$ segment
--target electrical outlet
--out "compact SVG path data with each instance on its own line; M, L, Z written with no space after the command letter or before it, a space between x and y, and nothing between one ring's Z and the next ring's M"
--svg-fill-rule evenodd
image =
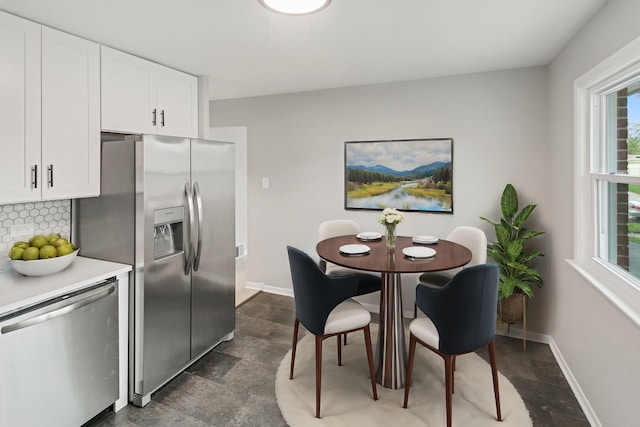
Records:
M33 223L28 223L26 224L15 224L11 226L10 231L11 237L13 238L25 236L31 236L35 233L35 228Z

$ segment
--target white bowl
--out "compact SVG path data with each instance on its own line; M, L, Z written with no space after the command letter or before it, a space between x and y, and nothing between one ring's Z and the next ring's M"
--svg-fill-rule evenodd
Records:
M62 271L72 263L76 257L79 249L76 249L75 251L67 255L54 258L23 261L25 260L11 260L11 265L14 270L26 276L41 276L48 275Z

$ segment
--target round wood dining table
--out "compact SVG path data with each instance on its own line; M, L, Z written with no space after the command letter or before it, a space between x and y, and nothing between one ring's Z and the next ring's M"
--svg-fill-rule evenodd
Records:
M369 240L365 241L360 240L353 234L324 239L317 244L316 251L322 259L341 266L359 270L381 273L382 285L380 300L380 315L377 346L375 357L376 382L385 387L393 389L403 388L405 384L407 358L403 317L401 282L401 273L420 273L447 270L463 266L471 260L472 255L469 249L459 244L445 240L440 240L434 244L425 245L415 244L410 237L397 236L396 247L392 249L387 249L385 237L373 241ZM403 249L411 246L430 247L436 251L435 257L423 259L409 258L403 254ZM354 255L343 254L340 250L341 246L351 244L362 244L369 247L370 251L364 254Z

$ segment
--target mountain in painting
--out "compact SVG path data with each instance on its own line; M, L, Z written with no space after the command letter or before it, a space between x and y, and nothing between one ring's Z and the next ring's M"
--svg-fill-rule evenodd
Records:
M411 170L398 171L379 164L374 166L364 166L360 165L348 166L346 170L361 170L378 173L392 175L400 177L410 177L413 179L418 179L432 176L437 171L451 164L451 162L434 162L429 164L419 166Z

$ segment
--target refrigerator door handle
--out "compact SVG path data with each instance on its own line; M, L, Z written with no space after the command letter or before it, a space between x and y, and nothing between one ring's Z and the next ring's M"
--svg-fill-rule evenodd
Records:
M191 234L194 221L194 210L193 201L191 197L191 192L190 183L186 181L184 191L184 199L185 197L188 211L188 217L186 221L184 221L185 226L185 230L183 230L184 260L184 274L189 276L191 269L192 253Z
M202 236L203 214L203 207L201 193L199 188L199 184L197 181L193 183L193 193L196 207L197 211L197 246L194 259L193 266L193 270L196 271L198 270L202 246Z

